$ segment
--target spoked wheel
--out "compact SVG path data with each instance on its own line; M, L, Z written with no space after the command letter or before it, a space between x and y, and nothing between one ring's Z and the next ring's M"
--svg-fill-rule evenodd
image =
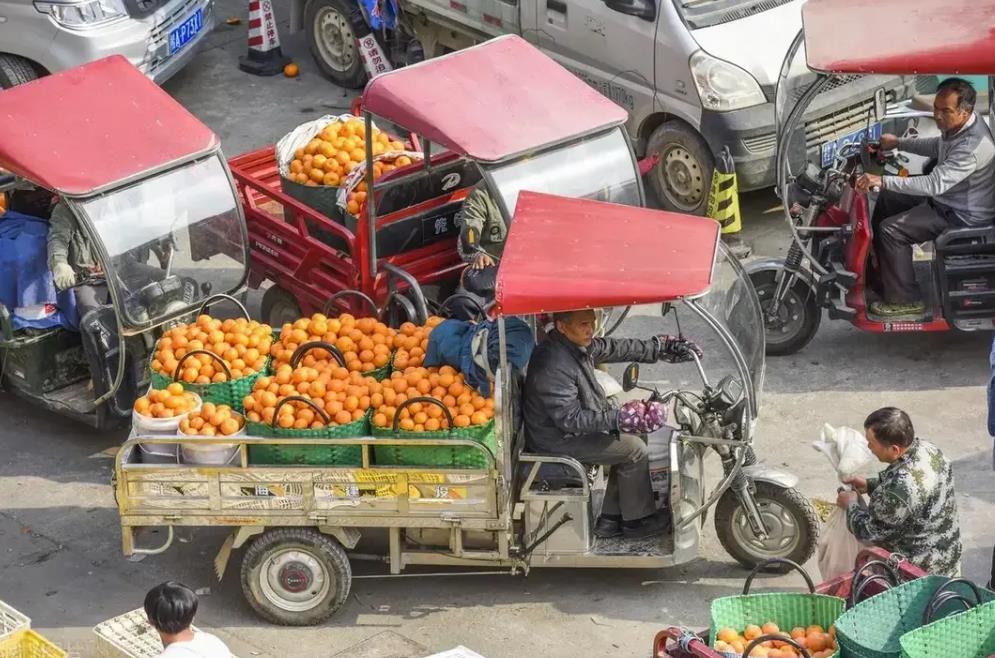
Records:
M351 587L351 568L344 550L337 541L314 530L302 528L287 528L265 532L253 540L242 559L241 580L244 596L256 613L273 624L303 626L318 624L337 612L345 602Z
M818 304L813 290L804 279L797 277L774 310L774 298L777 287L777 276L781 269L766 269L750 273L750 277L758 296L764 317L765 329L766 355L787 355L797 352L810 342L815 335L821 322L822 312Z
M746 512L737 494L730 489L725 492L717 504L714 522L717 535L724 549L741 564L749 568L771 558L784 558L800 564L808 560L814 552L819 532L819 520L813 507L805 497L793 488L783 488L767 482L757 482L754 497L762 518L769 531L768 537L762 539L753 532Z

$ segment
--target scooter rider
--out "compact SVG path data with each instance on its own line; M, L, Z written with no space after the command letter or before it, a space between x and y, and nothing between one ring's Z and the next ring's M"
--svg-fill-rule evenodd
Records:
M592 309L553 314L556 327L535 349L529 362L524 392L524 420L528 448L535 451L570 456L584 463L611 466L601 514L594 529L596 535L603 538L621 536L637 540L662 534L669 528L669 512L656 510L649 471L648 448L637 434L654 431L662 426L662 409L652 421L633 412L632 406L641 404L636 400L619 410L608 401L594 374L595 366L602 363L637 361L647 363L663 360L673 363L693 360L692 351L701 356L701 350L692 342L669 336L658 336L648 340L603 338L594 336L596 316Z
M976 92L966 80L951 78L940 83L934 101L934 118L942 133L939 137L924 139L902 139L890 134L881 135L880 147L885 150L900 149L912 153L938 159L930 174L910 177L881 176L865 173L856 182L857 191L865 192L875 186L881 188L873 218L880 221L876 236L884 300L870 304L871 312L881 317L920 316L926 311L914 276L911 245L934 239L949 227L979 227L991 225L995 214L995 143L985 123L974 111Z

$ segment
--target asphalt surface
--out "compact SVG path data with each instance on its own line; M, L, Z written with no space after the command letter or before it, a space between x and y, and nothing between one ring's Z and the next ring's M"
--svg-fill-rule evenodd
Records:
M358 579L342 612L318 628L276 628L257 618L241 596L236 555L220 585L212 574L212 560L224 534L215 530L181 530L171 551L136 562L123 559L110 481L113 449L124 439L124 433L99 434L0 392L0 598L28 614L41 631L79 656L95 656L91 626L140 605L146 589L165 579L177 579L203 591L198 625L218 632L238 656L414 658L462 644L489 658L523 656L635 656L648 654L654 633L669 624L706 628L710 600L740 591L745 575L721 549L708 523L699 561L668 570L535 570L526 578L504 575ZM801 476L799 487L808 496L833 499L836 486L829 467L810 446L823 423L859 427L867 413L886 404L909 410L920 436L939 444L954 462L965 545L964 573L978 582L986 582L993 539L990 522L993 498L991 444L984 423L989 334L879 335L860 332L844 322L825 320L813 343L795 356L768 359L756 441L760 456ZM226 154L232 155L270 144L302 121L347 110L355 92L335 88L318 75L301 35L284 36L284 50L302 66L300 78L254 78L237 70L237 57L244 52L246 12L243 2L219 0L222 25L211 35L207 49L165 88L220 135ZM745 235L760 256L784 255L789 239L771 192L744 195ZM658 332L661 321L644 314L633 318L624 331L644 335ZM774 590L799 589L800 577L764 577L758 587ZM661 369L645 376L692 382L688 371ZM374 563L355 563L356 574L378 576L387 571ZM241 16L241 26L224 25L226 16ZM258 313L259 293L251 294L249 307ZM154 544L162 534L141 539Z

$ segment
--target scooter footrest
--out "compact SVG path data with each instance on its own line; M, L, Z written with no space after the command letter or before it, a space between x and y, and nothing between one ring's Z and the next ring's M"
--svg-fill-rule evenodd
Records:
M846 305L845 303L839 300L831 300L828 310L828 314L829 318L835 320L840 319L849 321L854 319L857 313L855 309Z

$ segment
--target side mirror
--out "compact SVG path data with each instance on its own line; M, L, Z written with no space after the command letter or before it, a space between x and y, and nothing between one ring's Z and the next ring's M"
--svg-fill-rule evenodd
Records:
M630 363L624 370L622 384L623 391L627 392L632 390L638 386L639 378L639 363Z
M874 94L874 106L875 120L879 122L883 121L887 113L887 98L885 88L878 88Z
M655 21L656 17L656 13L655 0L604 0L607 7L612 10L620 13L637 17L647 21Z

